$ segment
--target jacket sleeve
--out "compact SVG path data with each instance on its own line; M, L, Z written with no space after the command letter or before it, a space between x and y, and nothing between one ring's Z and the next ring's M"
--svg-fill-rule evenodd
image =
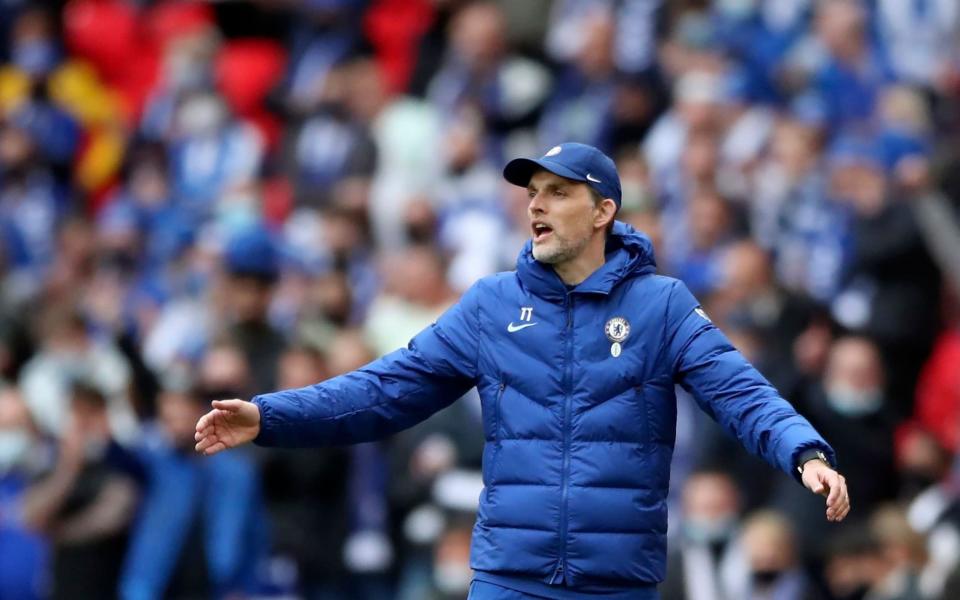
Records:
M474 385L477 371L478 334L478 284L474 284L463 297L434 323L415 336L406 348L395 351L357 370L308 387L261 395L252 399L261 412L261 430L254 442L261 446L300 447L358 443L380 439L422 421L459 398Z
M732 345L723 333L712 324L697 301L682 282L675 281L668 302L666 351L676 381L693 396L700 407L750 452L799 480L795 461L801 453L812 448L821 448L834 466L836 458L832 449L814 429Z

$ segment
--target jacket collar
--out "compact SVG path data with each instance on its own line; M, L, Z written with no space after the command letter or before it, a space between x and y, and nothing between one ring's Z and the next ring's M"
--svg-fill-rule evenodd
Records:
M617 221L607 241L605 263L573 289L571 293L586 293L607 295L620 282L639 275L655 272L656 268L652 243L646 236L625 223ZM563 300L569 291L556 272L550 265L542 263L532 257L532 240L528 240L521 251L517 261L517 273L523 285L535 295L551 300Z

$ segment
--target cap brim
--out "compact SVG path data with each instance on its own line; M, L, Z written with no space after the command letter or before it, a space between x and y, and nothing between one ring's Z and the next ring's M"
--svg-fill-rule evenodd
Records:
M508 162L503 171L503 176L508 182L521 187L527 187L534 173L539 170L545 170L555 174L572 180L584 182L585 178L565 166L555 162L543 159L538 160L525 158L518 158Z

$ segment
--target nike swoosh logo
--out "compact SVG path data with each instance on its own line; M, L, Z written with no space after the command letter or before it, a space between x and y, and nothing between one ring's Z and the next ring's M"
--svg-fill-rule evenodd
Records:
M518 324L511 323L507 325L507 330L510 334L521 330L539 324L536 322L532 323Z
M585 178L589 181L597 183L603 183L598 179L597 179L590 174L588 173Z

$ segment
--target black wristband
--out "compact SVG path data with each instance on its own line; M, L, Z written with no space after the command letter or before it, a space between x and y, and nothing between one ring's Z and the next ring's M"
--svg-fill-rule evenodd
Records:
M833 468L830 462L823 451L818 448L811 448L799 454L796 460L796 467L799 473L802 475L804 465L811 460L820 460L825 463L828 467Z

